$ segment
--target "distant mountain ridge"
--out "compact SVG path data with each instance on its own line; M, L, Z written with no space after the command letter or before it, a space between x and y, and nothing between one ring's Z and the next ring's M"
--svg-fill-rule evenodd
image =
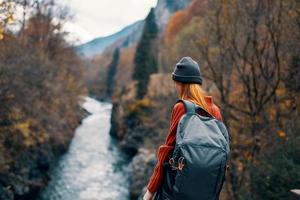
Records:
M120 40L120 42L123 42L125 46L135 42L139 39L139 35L141 34L143 25L145 20L141 20L127 26L118 32L108 36L96 38L88 42L83 44L76 47L76 51L81 55L87 57L91 57L97 54L99 54L103 52L106 48L112 45L116 42Z
M127 47L138 42L143 30L144 20L141 20L127 26L121 30L114 34L104 37L100 37L92 40L84 44L77 46L76 49L79 54L85 57L92 57L96 55L104 52L107 48L112 47L114 48L119 47ZM154 9L155 10L156 22L161 33L164 30L167 23L172 14L179 10L184 9L193 0L158 0L157 4Z

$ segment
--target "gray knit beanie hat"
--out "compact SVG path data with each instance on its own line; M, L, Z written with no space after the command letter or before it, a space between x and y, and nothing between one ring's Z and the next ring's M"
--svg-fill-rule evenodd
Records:
M172 74L172 79L179 82L186 83L197 83L202 84L202 79L200 69L198 63L195 61L190 57L183 57L176 65L174 70Z

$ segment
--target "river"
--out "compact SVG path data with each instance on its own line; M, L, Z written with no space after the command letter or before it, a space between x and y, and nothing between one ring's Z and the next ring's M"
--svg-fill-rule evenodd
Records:
M51 180L46 188L41 194L39 200L129 200L129 194L128 157L121 152L117 146L115 141L109 136L111 111L112 105L109 103L100 102L87 96L82 106L91 114L85 118L77 129L67 152L50 171Z

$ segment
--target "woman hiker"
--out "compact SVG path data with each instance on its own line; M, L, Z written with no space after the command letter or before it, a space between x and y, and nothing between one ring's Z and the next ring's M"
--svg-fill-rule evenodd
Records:
M183 57L176 65L174 70L172 74L172 78L175 84L177 92L178 92L180 99L188 100L194 103L202 108L218 120L222 120L222 117L219 108L214 104L212 96L208 96L201 86L202 84L202 79L199 66L192 58L188 57ZM170 127L164 144L160 146L157 152L157 163L155 167L152 175L147 185L147 191L144 195L143 200L153 200L155 194L161 186L163 181L165 172L163 167L163 163L169 159L172 152L173 152L176 140L176 136L177 126L181 118L186 112L183 102L179 102L175 104L172 111Z

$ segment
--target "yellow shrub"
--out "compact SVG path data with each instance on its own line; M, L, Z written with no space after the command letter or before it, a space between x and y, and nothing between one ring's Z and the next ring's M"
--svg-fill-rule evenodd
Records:
M150 108L154 106L154 103L148 98L143 98L145 99L138 100L134 102L128 106L128 110L130 113L134 112L138 112L148 108Z

